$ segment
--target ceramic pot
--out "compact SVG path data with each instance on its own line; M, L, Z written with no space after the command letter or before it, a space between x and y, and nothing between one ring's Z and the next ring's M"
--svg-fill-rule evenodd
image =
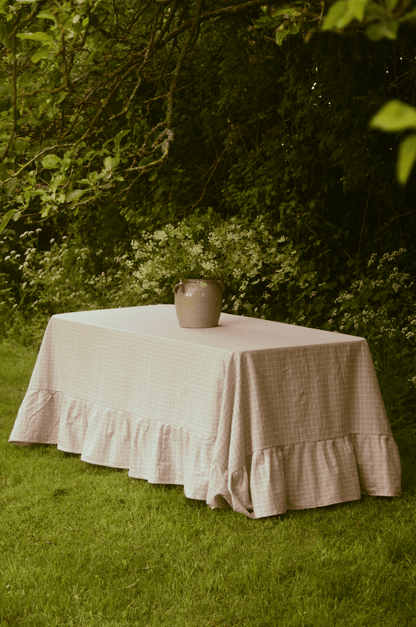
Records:
M220 280L197 279L180 279L180 283L174 286L176 312L180 327L191 328L205 328L217 326L220 317L222 304L222 295L224 288L223 284Z

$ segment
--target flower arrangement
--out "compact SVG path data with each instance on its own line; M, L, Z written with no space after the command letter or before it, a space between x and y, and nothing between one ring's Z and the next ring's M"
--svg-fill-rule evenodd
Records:
M143 232L140 238L132 242L133 258L124 260L131 273L134 292L140 304L165 303L173 302L173 287L179 278L220 279L226 286L223 307L223 311L259 317L267 317L271 300L278 295L278 286L300 276L299 258L291 243L284 234L280 226L271 222L266 216L260 215L253 220L237 217L222 219L211 210L202 215L195 215L175 225L170 224L153 232Z

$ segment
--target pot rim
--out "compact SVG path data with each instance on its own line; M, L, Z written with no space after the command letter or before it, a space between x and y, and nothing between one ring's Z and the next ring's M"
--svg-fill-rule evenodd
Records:
M217 282L222 280L220 279L214 279L196 278L185 278L187 279L180 278L180 281L185 282L183 283L190 282Z

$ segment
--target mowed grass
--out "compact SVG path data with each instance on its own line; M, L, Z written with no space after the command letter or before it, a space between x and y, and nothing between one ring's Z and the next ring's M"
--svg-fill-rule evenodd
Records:
M361 501L312 510L289 512L286 516L252 520L231 511L213 511L203 503L186 500L181 487L157 486L129 478L126 471L88 465L75 456L58 451L54 446L16 447L7 442L36 358L35 352L13 344L0 344L0 624L30 627L117 627L132 626L206 627L333 626L412 626L416 624L416 471L414 445L406 434L398 434L398 441L403 450L403 497L394 499L363 497Z

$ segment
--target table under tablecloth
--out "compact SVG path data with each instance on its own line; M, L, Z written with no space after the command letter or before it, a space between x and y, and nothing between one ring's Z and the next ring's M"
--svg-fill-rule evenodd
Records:
M80 454L82 461L130 470L128 475L154 483L183 484L186 497L205 500L210 507L228 507L255 518L284 513L287 509L303 509L360 499L362 495L396 496L401 494L399 453L390 429L367 342L363 338L222 313L218 327L203 329L179 328L173 304L60 314L50 319L25 398L22 403L9 442L16 444L42 443L56 444L60 450Z

